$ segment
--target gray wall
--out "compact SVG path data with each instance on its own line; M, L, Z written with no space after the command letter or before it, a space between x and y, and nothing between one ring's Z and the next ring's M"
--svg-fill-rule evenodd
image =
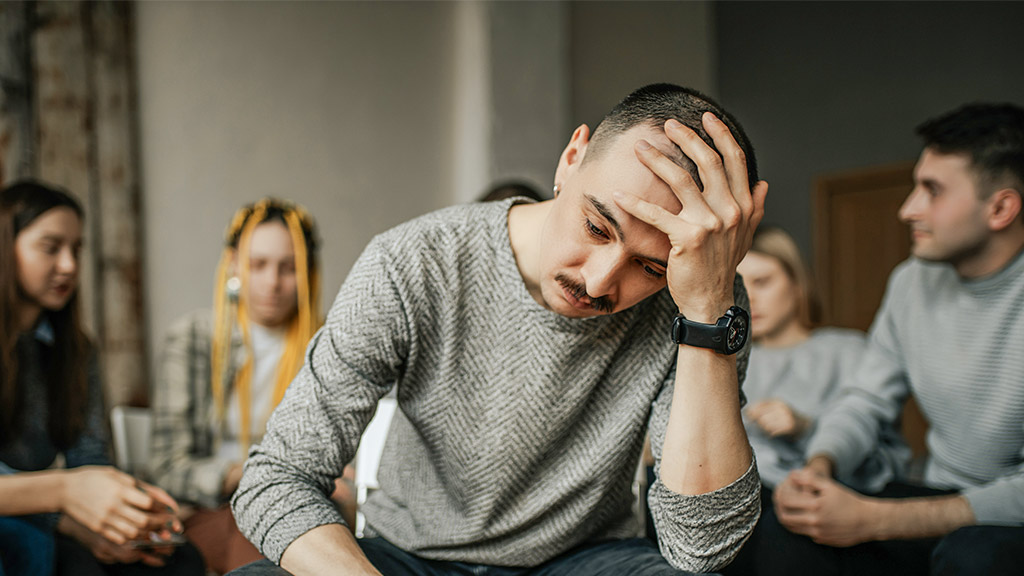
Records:
M306 204L320 224L323 247L325 305L329 305L349 267L374 233L450 202L453 140L453 7L451 3L145 2L137 4L140 130L146 251L145 280L151 354L159 350L164 333L173 319L192 309L212 306L212 282L226 224L238 206L270 194Z
M716 40L713 22L714 5L707 2L571 2L571 61L572 97L570 111L571 129L584 122L593 130L602 117L629 92L643 85L658 82L669 82L691 87L713 95L716 91Z
M915 160L921 148L913 130L921 121L972 100L999 100L1024 104L1024 33L1024 4L1009 2L864 2L717 2L718 75L721 100L744 124L757 149L762 177L771 183L766 220L790 229L810 257L812 180L819 174Z
M522 2L161 2L136 3L146 305L150 355L158 354L169 323L189 310L211 306L212 282L224 228L236 207L265 195L279 195L305 204L319 221L323 241L325 306L329 304L356 257L374 234L430 210L474 198L492 179L520 174L549 190L558 156L578 122L594 123L627 92L645 82L672 81L714 92L711 10L708 3L620 2L598 3Z

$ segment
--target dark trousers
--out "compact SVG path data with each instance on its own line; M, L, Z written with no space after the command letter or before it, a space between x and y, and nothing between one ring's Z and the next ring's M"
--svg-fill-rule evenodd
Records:
M402 550L381 538L359 539L359 545L372 564L385 576L606 576L684 576L690 573L678 571L671 567L651 542L641 538L609 541L578 547L536 568L516 568L424 559ZM229 576L287 576L288 572L269 561L263 560L231 572Z
M202 576L206 573L203 561L197 549L190 543L176 548L164 567L153 567L141 563L125 564L102 564L92 555L91 551L72 538L59 534L56 537L56 551L57 563L55 576Z
M810 538L790 532L780 524L774 510L771 490L762 487L762 515L752 535L735 560L724 572L727 576L768 575L860 576L865 574L911 576L961 576L982 575L993 576L1019 574L1024 563L1024 527L986 526L973 526L962 528L942 538L870 542L845 548L837 548L814 543ZM891 498L925 497L956 493L902 484L890 484L876 497Z
M29 519L22 517L0 517L0 576L51 576L53 572L55 543L53 533L40 527Z

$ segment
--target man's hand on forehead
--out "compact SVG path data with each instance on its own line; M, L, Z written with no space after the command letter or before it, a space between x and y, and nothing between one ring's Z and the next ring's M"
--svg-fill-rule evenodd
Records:
M748 181L745 155L726 126L711 113L704 113L703 125L721 154L707 144L692 130L672 119L665 123L665 135L695 164L699 178L704 184L703 191L687 171L646 140L637 141L635 148L638 159L667 184L682 206L678 213L673 213L658 205L641 199L635 195L618 192L614 194L615 201L625 211L665 233L672 244L668 264L668 286L681 312L693 320L711 322L733 304L733 284L736 266L749 248L753 232L763 217L768 184L760 180L751 191Z

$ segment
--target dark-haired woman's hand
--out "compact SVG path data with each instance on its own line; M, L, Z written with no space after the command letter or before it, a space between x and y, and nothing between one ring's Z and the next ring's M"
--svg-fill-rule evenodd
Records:
M72 538L88 549L99 562L105 564L130 564L138 562L157 567L165 565L167 559L173 552L172 546L159 549L139 550L134 548L129 544L115 544L76 521L68 516L63 516L58 525L58 531Z
M110 467L83 467L68 470L65 475L61 497L61 511L87 528L115 544L123 544L153 530L169 529L180 532L182 526L176 516L178 504L163 490L137 480L129 475Z

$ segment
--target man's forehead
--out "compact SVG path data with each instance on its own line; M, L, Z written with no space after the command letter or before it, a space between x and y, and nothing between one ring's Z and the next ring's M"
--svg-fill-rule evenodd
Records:
M924 148L915 167L915 173L920 174L924 172L932 173L937 172L945 173L950 175L955 174L970 175L972 171L972 160L969 154L965 152L952 152L948 153L939 151L933 148Z
M643 139L667 156L676 160L683 157L678 147L667 137L662 129L643 125L632 128L615 137L615 140L595 165L608 194L605 200L612 203L610 192L621 192L635 195L646 201L654 203L674 213L679 211L681 205L669 185L638 159L634 148L637 141Z

